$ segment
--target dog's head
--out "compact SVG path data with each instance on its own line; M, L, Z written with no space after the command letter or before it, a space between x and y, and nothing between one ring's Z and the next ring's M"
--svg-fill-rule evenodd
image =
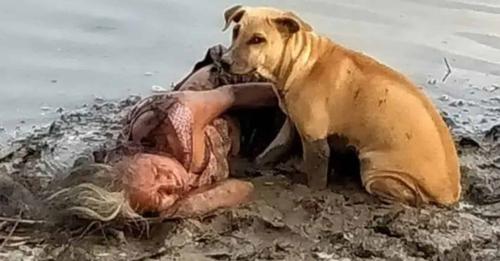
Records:
M223 65L232 73L239 74L243 74L256 72L268 78L273 78L273 73L276 67L279 66L287 40L300 31L310 31L313 29L293 13L266 7L244 7L240 5L236 5L226 10L224 14L226 23L223 30L226 30L233 21L237 25L233 26L232 43L227 53L222 58Z

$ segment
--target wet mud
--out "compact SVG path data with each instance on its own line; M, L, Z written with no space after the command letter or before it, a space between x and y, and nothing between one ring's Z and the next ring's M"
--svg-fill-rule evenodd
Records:
M236 209L219 211L208 216L192 219L154 223L140 231L103 224L92 224L77 231L51 223L51 213L42 200L50 193L50 185L53 180L66 175L71 167L88 162L99 161L102 156L101 151L112 148L121 126L121 121L131 105L138 101L140 97L130 97L121 101L98 101L75 111L65 113L49 126L34 129L30 135L0 149L0 215L14 220L0 220L0 259L5 260L310 260L500 260L500 124L481 132L465 134L452 119L443 114L453 131L460 153L463 177L463 192L461 204L452 208L440 208L432 206L417 208L383 204L366 193L361 187L357 176L333 174L328 191L312 192L297 181L297 159L291 159L273 167L259 168L245 160L233 161L233 175L253 182L256 188L254 201L250 204Z

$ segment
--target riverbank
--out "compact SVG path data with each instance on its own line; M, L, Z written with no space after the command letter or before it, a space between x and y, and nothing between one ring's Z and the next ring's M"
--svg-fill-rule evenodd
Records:
M62 113L60 119L45 127L36 128L26 137L10 144L9 149L3 148L0 154L1 198L4 202L1 209L2 215L13 219L2 223L0 235L3 240L0 256L9 260L146 260L148 256L164 260L280 260L429 260L498 260L500 254L500 125L481 132L464 135L459 123L448 120L454 133L460 153L463 176L463 201L456 207L449 209L426 207L420 209L385 205L372 198L354 181L348 178L336 180L328 192L312 193L306 187L292 182L295 171L291 163L284 163L272 169L255 169L252 165L242 164L233 174L250 180L255 184L257 199L251 204L241 208L223 211L204 218L151 225L149 237L132 235L127 231L96 225L72 235L66 230L30 221L46 222L50 216L41 200L47 193L46 189L51 180L64 174L76 163L94 160L100 150L111 147L121 125L121 120L127 111L139 98L134 96L120 101L99 101L74 111ZM23 220L16 220L19 213Z

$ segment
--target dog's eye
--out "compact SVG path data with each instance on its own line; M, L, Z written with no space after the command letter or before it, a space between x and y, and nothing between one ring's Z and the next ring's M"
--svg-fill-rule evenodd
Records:
M253 37L249 39L247 43L253 45L262 43L266 41L265 38L264 38L260 36L253 36Z

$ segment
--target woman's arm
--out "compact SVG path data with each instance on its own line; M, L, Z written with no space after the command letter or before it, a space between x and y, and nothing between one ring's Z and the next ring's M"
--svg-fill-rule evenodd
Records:
M210 77L210 71L213 65L208 65L203 67L202 67L186 76L182 81L175 85L173 91L200 91L211 90L215 88L209 79Z
M242 83L236 84L225 85L215 89L202 91L192 91L188 90L172 93L185 105L190 109L193 116L193 126L198 127L201 131L209 122L218 117L229 109L238 108L254 108L272 106L278 105L271 83Z
M217 90L226 93L227 97L230 97L232 101L231 108L256 108L261 107L276 106L278 105L278 101L274 91L273 90L273 83L255 82L253 83L244 83L227 85L219 87Z
M167 209L160 214L161 217L166 219L183 218L191 218L205 215L219 209L236 207L243 204L247 203L252 200L253 196L254 187L252 183L235 179L227 179L218 183L196 189L177 201L171 208Z

